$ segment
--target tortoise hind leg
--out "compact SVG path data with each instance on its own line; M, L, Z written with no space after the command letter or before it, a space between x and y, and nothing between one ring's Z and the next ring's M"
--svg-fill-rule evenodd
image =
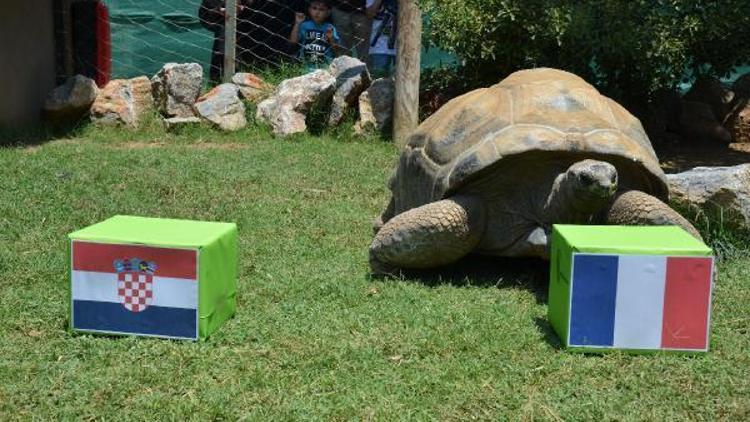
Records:
M702 241L702 237L694 226L678 213L666 204L655 197L639 191L628 191L618 196L607 211L606 218L606 224L631 225L676 225L682 228L696 238Z
M370 262L373 273L378 274L390 273L394 268L430 268L455 262L473 250L479 242L485 226L485 213L481 199L470 196L458 196L421 206L397 215L384 224L377 233L370 247Z

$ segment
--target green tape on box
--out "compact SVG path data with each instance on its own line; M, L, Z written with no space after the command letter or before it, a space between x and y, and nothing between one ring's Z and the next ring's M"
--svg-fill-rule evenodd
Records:
M677 226L601 226L555 225L552 233L548 317L553 328L566 348L573 351L598 352L616 349L634 352L647 352L657 350L668 350L684 352L704 351L708 349L708 322L710 318L710 300L713 272L712 250ZM673 333L668 325L672 314L681 312L680 306L691 306L694 301L705 308L705 347L699 347L700 333L694 334L695 344L665 346ZM686 296L679 290L669 289L669 268L673 268L671 278L680 282L673 269L685 267L685 262L688 267L681 279L699 279L708 290L699 290L692 296ZM571 311L577 303L581 313L575 315L591 315L588 319L583 317L572 321ZM657 328L653 321L659 318L658 312L662 312L663 327ZM662 290L654 290L660 277L664 278ZM657 346L655 337L661 329L661 344ZM613 282L611 288L605 288L609 280ZM613 338L607 337L611 325ZM708 258L693 260L689 257L704 257ZM576 327L576 333L570 333L571 327ZM656 316L649 321L649 312ZM666 269L659 267L662 260ZM638 333L638 327L642 327L643 333ZM627 322L627 318L633 318L634 322ZM575 262L580 266L576 273ZM573 289L578 282L578 290ZM649 339L649 329L653 335Z
M205 339L219 328L221 324L233 315L236 309L237 249L237 228L235 224L126 216L116 216L71 234L72 274L71 326L73 330L177 338L196 338ZM197 329L195 335L183 335L161 330L156 321L140 322L137 318L147 315L150 303L163 303L177 307L173 311L182 315L186 306L179 303L181 286L192 286L195 291L189 294L197 295L197 320L193 328L179 327L177 333ZM144 292L140 292L141 297L128 297L137 304L126 303L126 311L111 305L116 300L124 301L123 295L113 296L108 283L117 283L117 271L109 268L119 265L126 278L121 277L119 287L140 275L155 288L147 294L163 294L157 299L149 296L147 304L137 305L138 300L144 301ZM188 283L179 284L180 279L196 277L197 289ZM135 262L141 263L143 272L127 266ZM190 262L180 262L181 257L187 256ZM150 313L163 308L153 305ZM151 274L147 264L154 265ZM128 283L128 295L133 292ZM193 275L179 275L186 271ZM73 303L78 303L78 309L74 309Z

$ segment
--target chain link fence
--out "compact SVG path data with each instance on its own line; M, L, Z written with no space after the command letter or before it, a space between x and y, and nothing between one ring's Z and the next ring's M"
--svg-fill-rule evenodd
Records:
M59 65L63 74L82 73L91 76L106 71L111 79L155 74L166 62L197 62L203 67L206 80L217 82L221 79L225 48L226 0L56 0L59 18L64 24L57 37L64 41L58 55L71 63ZM308 14L309 0L236 0L236 71L254 71L286 65L300 64L300 43L296 40L289 41L297 14ZM372 20L366 14L367 0L329 1L333 6L328 21L334 25L340 38L340 54L352 55L366 61L372 42L377 41L378 33L372 33ZM455 58L437 50L424 51L423 67L435 67L455 62Z

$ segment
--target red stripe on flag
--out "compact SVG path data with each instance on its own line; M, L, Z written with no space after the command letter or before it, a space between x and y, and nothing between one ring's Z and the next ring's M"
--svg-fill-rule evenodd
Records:
M197 250L165 248L118 244L108 244L74 241L72 246L73 264L73 270L115 273L114 260L120 260L136 258L147 261L152 261L158 266L153 276L179 278L196 280Z
M662 347L674 349L706 349L710 299L712 264L712 258L686 258L668 257L667 262L663 323L662 328Z

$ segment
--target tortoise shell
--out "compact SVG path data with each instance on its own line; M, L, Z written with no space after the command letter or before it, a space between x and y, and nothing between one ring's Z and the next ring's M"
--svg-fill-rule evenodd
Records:
M541 68L516 72L492 87L475 90L452 100L421 124L409 139L390 183L396 214L441 199L459 191L481 173L494 169L498 183L517 183L523 175L503 176L503 164L526 154L544 154L547 161L550 157L571 162L586 158L608 161L618 169L621 189L637 189L666 200L668 191L665 177L652 146L639 120L614 101L602 95L592 86L576 75L555 69Z

